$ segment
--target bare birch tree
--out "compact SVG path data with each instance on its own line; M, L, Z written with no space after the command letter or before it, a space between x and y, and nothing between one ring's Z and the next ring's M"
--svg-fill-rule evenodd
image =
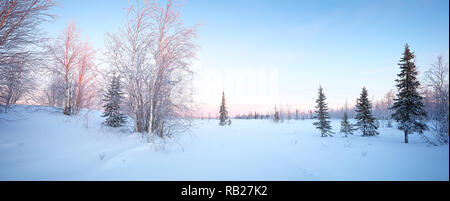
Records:
M34 81L30 71L31 71L30 61L28 55L29 54L22 54L11 58L9 64L2 67L2 79L0 92L0 102L4 107L3 112L7 112L11 105L15 104L23 95L31 91Z
M31 91L34 77L29 74L36 71L35 66L30 64L31 61L35 62L40 59L39 48L43 38L38 26L43 22L55 17L46 12L55 5L52 0L5 0L0 2L0 106L4 107L3 111L7 111L8 107L13 104L27 93Z
M425 100L430 103L426 104L428 113L430 118L432 122L432 129L434 130L436 139L443 144L447 144L449 141L449 75L449 70L448 63L445 63L442 56L438 56L436 63L432 64L430 69L425 72L425 79L426 87L430 89L430 93Z
M106 44L108 61L114 66L124 79L126 95L131 115L134 119L136 132L147 133L147 137L154 135L161 137L168 137L189 127L190 123L184 116L188 114L192 101L192 89L189 88L192 77L192 72L190 68L191 61L195 56L197 47L193 42L196 32L195 28L185 28L181 20L180 14L176 9L179 5L170 0L161 6L155 1L143 1L133 2L128 11L126 25L116 34L110 34Z
M191 94L187 84L191 80L192 72L190 68L190 63L195 54L197 47L193 42L196 32L195 28L187 28L183 26L180 16L180 13L176 10L179 5L170 0L163 6L153 10L153 24L156 32L153 36L156 43L152 43L151 53L155 62L155 69L153 73L152 94L150 109L150 133L156 133L161 137L169 135L175 130L183 129L185 125L179 117L187 113L190 105L185 103L191 102L190 98Z
M83 107L87 107L95 95L96 91L94 81L95 83L95 65L94 61L95 51L93 51L87 40L81 44L80 39L80 33L75 24L76 23L70 22L64 30L60 37L54 40L48 47L49 63L48 68L52 79L49 84L49 87L47 92L48 102L52 105L59 102L61 99L63 100L64 114L69 115L77 114L79 109ZM58 82L62 82L64 84L58 84Z
M74 106L74 113L76 116L81 108L87 108L92 105L96 95L97 90L95 86L96 86L96 65L94 62L95 52L89 44L88 40L83 42L81 47L80 58L78 67L77 71L76 90Z
M63 100L64 112L65 115L69 115L73 114L74 100L73 98L75 91L73 90L75 82L75 70L78 66L79 62L81 49L79 43L80 34L77 28L75 23L71 22L66 26L61 36L54 41L49 47L49 53L53 62L50 67L50 68L54 75L58 77L61 76L64 81L64 96Z
M106 57L110 65L114 67L123 79L125 92L130 115L134 118L135 131L143 133L148 130L148 120L149 96L143 93L149 91L145 82L150 78L151 62L151 58L149 48L151 42L151 25L149 20L152 8L147 1L143 5L139 6L134 4L130 6L127 15L127 21L124 28L119 29L119 33L113 34L108 34L108 38L105 42L106 52Z

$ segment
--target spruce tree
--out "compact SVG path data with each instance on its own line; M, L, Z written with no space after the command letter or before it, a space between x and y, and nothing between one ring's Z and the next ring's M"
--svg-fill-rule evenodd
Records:
M379 135L378 130L377 132L378 127L376 124L376 119L372 116L372 112L371 111L372 107L371 103L368 98L368 93L365 87L363 87L361 95L359 99L358 100L356 107L356 117L357 121L356 125L361 132L362 132L362 136L372 136Z
M422 103L423 98L417 91L420 85L419 81L417 79L418 72L414 61L415 57L414 53L410 51L408 44L406 44L404 52L399 64L401 70L398 76L396 87L398 88L398 93L395 98L393 106L390 108L394 110L394 112L391 117L398 122L398 129L403 130L404 132L404 139L405 143L408 143L408 135L416 132L421 133L428 128L421 120L425 118L426 114L423 102Z
M347 110L346 112L345 110L341 124L340 133L344 133L346 138L348 134L352 134L353 136L353 132L356 130L353 126L353 124L351 124L348 120Z
M348 121L348 113L347 100L345 100L345 108L343 109L344 111L344 116L342 118L341 124L341 128L340 133L345 133L345 138L349 134L353 135L353 133L356 129L352 126L354 125Z
M120 105L123 98L121 90L120 81L118 77L114 74L113 74L109 88L105 94L104 93L104 97L103 101L107 103L103 106L104 108L104 112L102 116L103 117L107 117L104 123L106 125L112 127L121 127L125 121L126 117L125 115L120 112Z
M353 126L353 124L348 121L348 113L347 100L345 103L345 107L342 122L341 120L341 124L340 133L344 133L345 135L346 138L348 134L352 134L353 136L353 132L356 130Z
M273 119L275 123L279 123L280 122L280 118L279 113L276 107L275 107L274 111L275 109L274 113L274 117L273 118L275 119Z
M220 120L219 125L223 126L228 124L229 126L230 124L229 118L228 116L228 112L226 107L224 91L222 94L222 100L219 111L219 118Z
M321 130L321 136L324 137L330 136L331 137L333 133L331 130L332 130L332 128L328 119L330 118L328 113L327 111L328 109L326 101L325 103L326 97L321 86L320 85L318 92L318 98L316 101L317 104L315 108L318 109L314 112L317 113L316 119L317 117L318 121L319 122L314 122L313 125L315 125L317 129Z

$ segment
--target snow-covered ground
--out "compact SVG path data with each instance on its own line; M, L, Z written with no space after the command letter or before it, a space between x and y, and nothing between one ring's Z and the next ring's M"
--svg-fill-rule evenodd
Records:
M410 144L404 144L402 132L394 128L380 128L380 137L361 137L358 133L345 139L340 133L331 138L321 138L319 133L312 124L313 120L291 120L278 125L266 120L232 120L232 126L219 127L216 120L196 120L190 133L185 133L176 140L160 144L149 144L142 142L140 135L101 126L102 119L99 111L94 111L74 117L68 117L56 112L54 108L30 106L17 106L14 111L7 114L0 114L0 180L449 180L449 146L429 146L417 135L410 136ZM332 125L335 132L339 131L339 120L333 120Z

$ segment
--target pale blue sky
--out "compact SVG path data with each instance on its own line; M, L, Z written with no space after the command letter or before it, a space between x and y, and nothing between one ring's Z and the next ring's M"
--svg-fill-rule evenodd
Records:
M313 108L319 83L323 86L331 107L340 107L348 99L350 104L359 96L362 86L366 86L370 95L378 99L394 86L394 81L398 72L397 64L406 42L410 44L411 49L416 52L418 69L423 72L433 63L437 55L442 54L448 61L449 49L449 0L438 1L426 0L421 1L379 0L375 1L353 0L294 0L290 1L284 0L185 0L182 9L182 16L186 25L190 26L200 23L196 42L200 47L194 68L199 72L196 83L197 89L197 101L211 105L213 109L219 104L222 89L226 90L231 112L239 112L231 107L240 105L271 106L275 104L293 108ZM59 1L62 7L54 9L53 13L60 16L55 22L44 27L52 35L60 33L69 20L75 20L83 36L88 36L96 48L103 48L105 32L114 32L124 23L127 0L67 0Z

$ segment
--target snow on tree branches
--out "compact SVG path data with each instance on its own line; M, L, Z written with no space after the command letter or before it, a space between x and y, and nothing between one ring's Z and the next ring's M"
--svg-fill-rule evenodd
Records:
M45 42L41 24L56 17L48 12L55 6L54 0L2 0L0 3L0 112L7 112L9 107L15 104L19 99L23 99L26 96L33 96L32 90L36 88L35 82L39 79L36 78L36 73L39 69L42 58L40 52L40 48Z
M344 133L346 138L348 134L352 134L353 136L353 132L356 130L353 126L353 124L348 121L348 116L347 111L345 111L341 123L340 133Z
M321 86L320 85L318 92L318 98L316 101L317 104L315 108L318 109L314 112L318 115L316 117L318 120L318 122L314 122L313 125L315 125L317 129L321 130L321 137L325 137L329 136L331 137L333 133L332 128L328 119L330 118L328 112L327 113L328 107L326 101L325 103L326 97Z
M378 130L377 132L378 127L376 121L377 120L373 117L371 109L372 109L372 105L368 98L368 93L365 87L363 87L361 95L359 99L358 100L356 107L356 117L357 121L356 125L361 132L362 132L362 136L372 136L379 135Z
M121 127L125 121L126 117L125 115L121 113L120 109L120 105L122 101L123 98L121 90L120 82L120 78L114 73L111 79L111 82L109 88L105 94L104 93L104 97L103 101L107 103L103 106L104 108L104 112L102 116L103 117L107 117L104 123L106 125L112 127Z
M127 106L134 121L135 131L141 133L146 136L149 143L152 136L156 136L162 138L171 137L175 134L183 132L191 126L190 118L183 118L190 115L193 101L192 95L194 91L191 87L193 74L191 63L196 54L197 46L193 40L196 35L196 27L191 28L184 26L180 13L177 9L179 4L170 0L162 2L136 0L131 2L127 15L125 26L119 29L118 33L108 35L106 43L106 54L108 61L117 71L123 80Z
M47 66L47 70L53 79L49 84L49 94L47 97L47 102L49 106L61 99L63 100L64 114L67 115L76 115L81 108L90 106L96 97L96 75L95 52L87 40L83 42L80 41L80 33L75 23L70 21L59 38L55 38L47 47L47 53L49 58ZM53 83L55 82L64 82L62 83Z
M398 75L399 79L396 79L398 91L397 97L393 100L395 101L391 108L396 111L391 115L398 123L398 129L403 130L404 132L404 142L408 144L408 135L416 132L421 133L428 128L425 124L420 121L426 117L426 113L424 109L424 104L422 103L423 97L418 93L418 89L420 85L419 81L417 79L418 72L414 61L415 57L414 53L410 51L408 44L406 44L404 52L399 64L401 71Z
M431 121L431 130L434 131L434 136L437 141L442 144L447 144L449 141L449 69L448 62L444 62L443 58L441 55L437 57L437 61L433 64L429 70L425 72L425 81L426 85L430 91L430 95L425 97L426 101L425 106L427 108L428 116Z
M223 126L228 124L229 126L231 123L231 122L228 116L228 112L226 107L225 96L223 91L222 96L222 100L219 111L219 118L220 120L219 125Z
M354 128L352 123L348 121L348 113L347 102L346 102L344 111L343 118L341 122L341 124L340 133L344 133L346 138L348 134L352 134L353 136L353 132L357 129Z

